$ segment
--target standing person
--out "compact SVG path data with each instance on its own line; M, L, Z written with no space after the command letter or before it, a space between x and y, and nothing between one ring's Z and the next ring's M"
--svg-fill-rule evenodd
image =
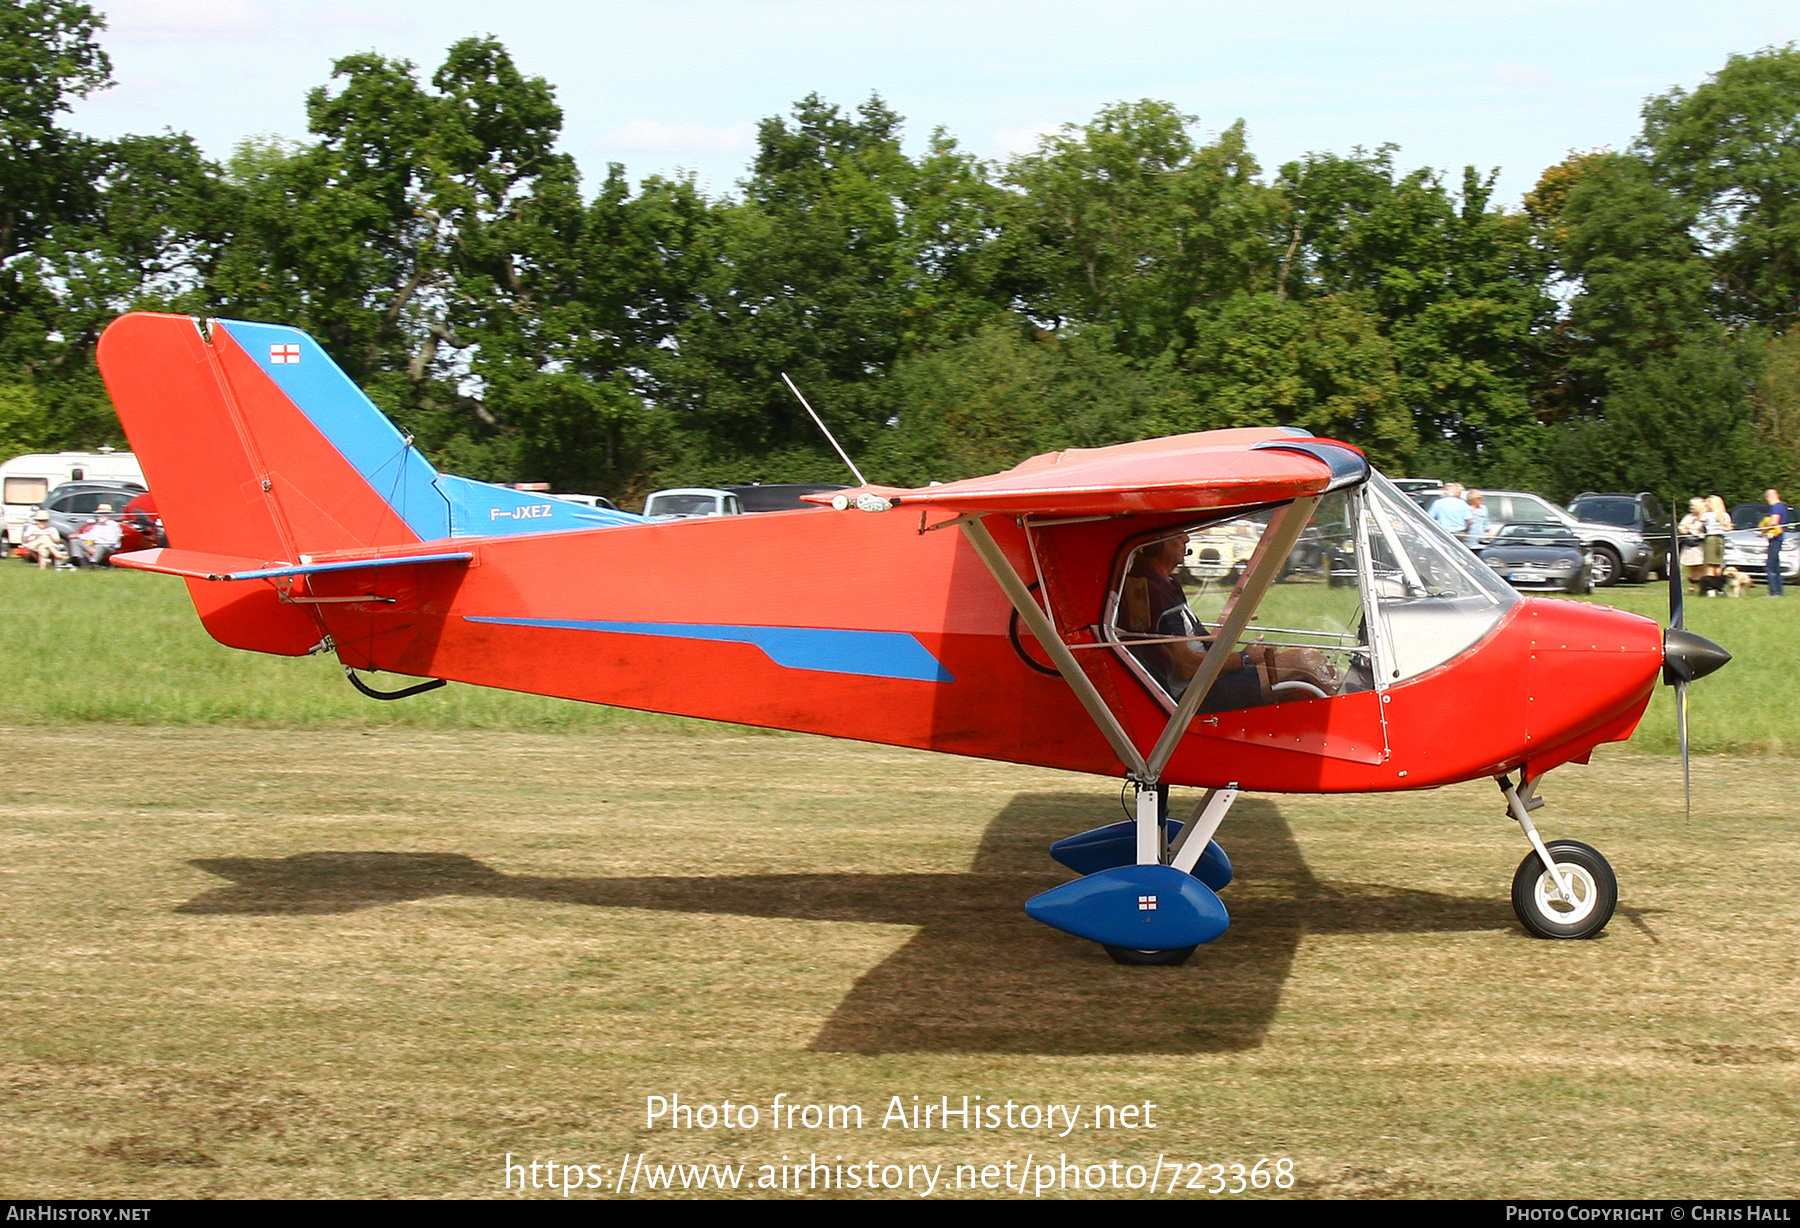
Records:
M1760 530L1767 540L1766 584L1768 596L1779 597L1783 595L1783 580L1781 566L1781 552L1788 515L1788 511L1777 490L1772 488L1764 491L1769 513L1760 521Z
M1731 528L1732 523L1722 498L1717 495L1707 497L1705 510L1702 517L1705 534L1703 550L1705 573L1708 580L1723 576L1725 535ZM1705 584L1707 596L1717 596L1723 588L1722 582L1716 585Z
M1697 596L1700 592L1700 579L1705 574L1704 561L1704 547L1705 533L1704 516L1706 509L1705 499L1699 497L1690 498L1688 514L1681 519L1678 528L1678 560L1685 578Z
M1471 550L1479 551L1484 543L1489 531L1489 520L1484 508L1484 495L1478 490L1468 492L1466 498L1470 513L1465 535L1465 540Z
M1434 501L1429 511L1429 516L1453 536L1461 538L1467 533L1470 517L1470 508L1463 498L1464 487L1456 483L1447 483L1443 495Z

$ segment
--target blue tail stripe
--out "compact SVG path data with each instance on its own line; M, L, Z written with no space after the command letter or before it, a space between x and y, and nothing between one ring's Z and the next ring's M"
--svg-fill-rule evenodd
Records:
M234 339L423 542L458 537L515 535L648 523L642 516L583 505L449 475L440 475L310 336L292 327L221 319L216 325ZM294 347L283 362L275 359L281 347Z
M897 632L819 628L464 616L470 622L752 644L785 668L944 683L955 679L913 634Z
M306 332L287 326L223 320L217 322L267 373L275 383L423 541L438 540L451 536L450 504L436 486L437 472ZM298 361L279 362L272 359L280 346L298 346Z

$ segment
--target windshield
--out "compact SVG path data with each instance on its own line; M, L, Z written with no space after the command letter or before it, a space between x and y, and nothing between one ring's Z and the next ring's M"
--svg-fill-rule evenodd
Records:
M704 516L716 514L720 508L717 495L691 494L654 494L647 503L644 515L649 516Z
M1640 518L1640 510L1636 500L1612 497L1589 497L1576 500L1570 507L1570 511L1578 520L1629 528L1636 527Z
M1533 545L1551 545L1578 548L1580 544L1578 537L1570 529L1560 525L1515 524L1504 527L1492 543L1498 546Z
M1424 513L1379 474L1372 474L1364 489L1367 580L1379 611L1378 678L1383 685L1416 676L1452 659L1484 637L1519 599L1517 594L1465 546Z

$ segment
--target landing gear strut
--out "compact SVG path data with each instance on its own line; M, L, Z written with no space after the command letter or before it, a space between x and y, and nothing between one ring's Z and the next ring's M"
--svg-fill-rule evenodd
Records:
M1496 778L1513 818L1520 824L1533 849L1516 870L1511 891L1515 913L1528 932L1539 938L1580 939L1598 936L1610 920L1617 903L1617 881L1610 864L1596 849L1575 841L1544 842L1529 814L1544 803L1534 796L1538 779L1525 780L1522 773L1520 786L1515 788L1507 775Z

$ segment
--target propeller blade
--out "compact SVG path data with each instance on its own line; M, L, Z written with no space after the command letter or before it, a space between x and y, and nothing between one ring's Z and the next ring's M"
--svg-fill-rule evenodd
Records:
M1685 587L1679 562L1679 521L1672 512L1672 532L1669 544L1668 575L1670 590L1669 599L1670 611L1668 624L1672 629L1685 630L1684 613Z
M1684 782L1684 802L1687 818L1691 821L1691 781L1688 724L1687 713L1687 682L1681 681L1676 683L1676 703L1681 757Z

